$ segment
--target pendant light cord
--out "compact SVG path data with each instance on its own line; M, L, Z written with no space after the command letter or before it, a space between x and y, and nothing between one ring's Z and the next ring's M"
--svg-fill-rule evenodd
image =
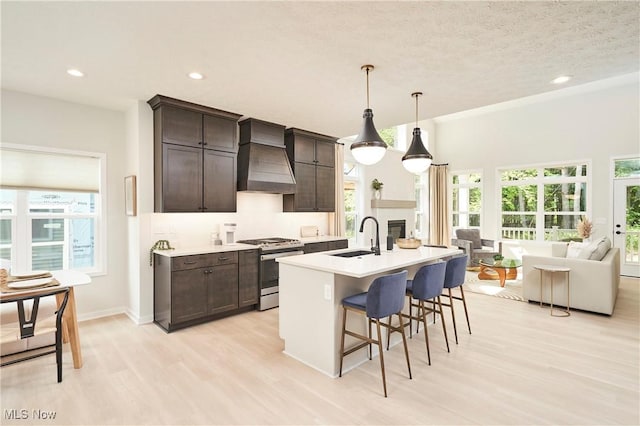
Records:
M415 111L416 117L416 124L415 128L418 128L418 97L424 93L421 92L415 92L410 95L414 97L415 97L416 101Z
M417 93L415 97L416 101L416 105L415 109L416 113L416 129L418 126L418 96Z
M368 64L366 65L361 66L361 70L365 70L366 74L366 85L367 105L367 109L370 109L370 105L369 84L369 71L374 69L373 65Z
M369 67L366 67L366 86L367 104L367 109L369 109L370 100L369 97Z

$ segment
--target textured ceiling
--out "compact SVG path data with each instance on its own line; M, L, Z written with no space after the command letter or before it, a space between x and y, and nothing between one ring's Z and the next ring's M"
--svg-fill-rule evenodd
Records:
M198 2L1 2L2 88L94 105L124 110L137 100L147 100L158 93L283 124L339 136L357 134L366 102L365 75L360 66L371 62L376 68L370 75L371 105L379 128L413 121L415 104L410 92L421 91L420 119L433 117L559 89L549 81L562 73L575 76L565 87L639 71L640 2ZM72 66L87 73L83 79L69 77L65 71ZM196 70L206 75L203 81L188 80L186 73Z

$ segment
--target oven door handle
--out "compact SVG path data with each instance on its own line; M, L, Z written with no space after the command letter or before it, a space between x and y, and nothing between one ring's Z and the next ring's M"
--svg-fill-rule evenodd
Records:
M276 258L292 256L304 254L304 251L300 250L296 250L298 251L293 251L278 253L262 255L260 256L261 261L270 260L276 259Z

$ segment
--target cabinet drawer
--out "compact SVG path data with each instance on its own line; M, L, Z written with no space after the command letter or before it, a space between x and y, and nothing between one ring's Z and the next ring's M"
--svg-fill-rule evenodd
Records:
M193 269L197 268L210 267L220 265L238 263L238 252L223 252L221 253L212 253L187 256L183 256L172 258L172 271Z
M209 261L208 266L213 266L229 264L238 263L238 252L223 252L219 253L207 254Z
M327 251L329 250L329 246L328 242L320 242L316 243L308 243L304 245L304 252L305 254L312 253Z
M211 266L211 262L208 254L202 254L198 255L184 256L176 257L172 258L171 271L181 270L185 270L206 267Z

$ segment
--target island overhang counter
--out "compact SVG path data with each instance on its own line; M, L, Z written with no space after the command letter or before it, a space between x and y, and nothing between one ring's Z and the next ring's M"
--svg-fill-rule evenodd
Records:
M280 295L279 318L279 333L284 342L284 353L332 377L338 377L340 357L339 353L342 322L342 312L341 301L345 297L365 291L376 277L407 269L410 279L422 265L462 253L458 248L420 247L416 249L400 249L396 248L392 251L383 251L379 257L372 254L348 258L335 256L331 254L353 251L355 248L287 257L279 259L279 287ZM366 350L360 350L344 358L343 373L367 360ZM366 333L366 323L362 319L349 316L348 325L351 330L361 328L361 332ZM349 347L352 342L348 337L344 347Z

